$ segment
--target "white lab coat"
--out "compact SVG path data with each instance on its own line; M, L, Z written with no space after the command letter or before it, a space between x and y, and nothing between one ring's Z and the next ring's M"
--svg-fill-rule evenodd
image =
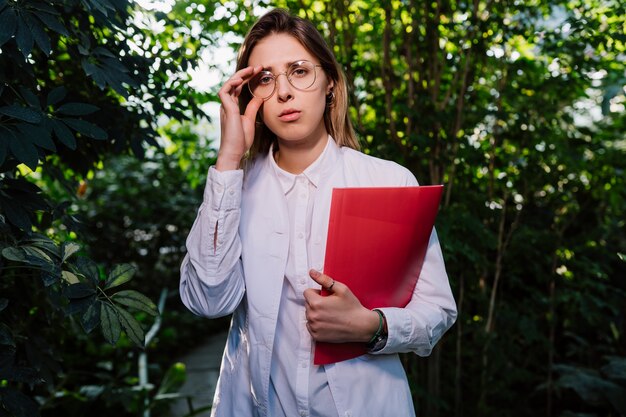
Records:
M206 317L217 317L234 313L221 367L212 413L216 417L267 416L270 365L289 245L289 228L284 193L270 166L268 156L260 156L245 174L241 171L220 172L210 167L203 201L187 241L188 252L181 266L180 292L183 303L194 313ZM352 417L402 417L415 415L406 376L397 353L411 351L423 356L429 355L435 344L456 319L456 307L449 284L437 236L433 231L420 276L411 300L405 308L382 308L388 322L389 340L383 350L354 359L325 366L329 385L339 416ZM417 186L415 178L408 170L395 163L372 157L346 147L340 148L333 142L329 150L333 172L317 191L311 227L315 249L312 253L312 268L323 270L324 256L332 189L338 187L383 186Z

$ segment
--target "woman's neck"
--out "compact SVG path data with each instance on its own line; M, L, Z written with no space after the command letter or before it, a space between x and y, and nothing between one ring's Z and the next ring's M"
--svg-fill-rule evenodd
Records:
M324 150L327 144L328 136L325 130L324 133L314 140L298 142L284 141L279 139L279 149L275 152L274 157L277 164L280 168L288 172L296 175L300 174L318 158Z

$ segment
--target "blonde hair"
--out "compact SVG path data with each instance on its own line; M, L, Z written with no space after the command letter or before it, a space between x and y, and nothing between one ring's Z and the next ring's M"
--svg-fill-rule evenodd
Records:
M300 42L305 49L318 58L323 70L328 78L334 82L333 91L329 98L324 114L324 121L327 132L331 135L339 146L345 146L355 149L360 149L348 112L348 95L346 79L344 74L334 55L319 32L309 21L293 15L284 9L274 9L258 19L248 32L240 49L237 60L237 70L247 67L252 50L262 39L272 34L287 34L292 36ZM255 137L248 158L253 159L268 152L272 144L278 145L276 135L257 117L257 125L255 131ZM239 98L240 111L243 113L252 97L248 89L244 87Z

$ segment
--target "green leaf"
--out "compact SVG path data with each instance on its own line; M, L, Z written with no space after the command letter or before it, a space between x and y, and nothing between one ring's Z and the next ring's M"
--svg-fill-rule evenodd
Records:
M113 288L121 285L131 280L134 275L136 271L135 267L130 264L121 264L114 267L109 274L105 284L105 289Z
M6 325L4 323L0 323L0 345L11 346L16 346L15 343L11 329Z
M158 310L156 306L149 298L142 294L136 291L132 290L125 290L116 293L111 296L111 300L119 304L142 311L153 316L158 315Z
M67 282L71 284L75 284L80 282L79 278L73 273L69 271L64 270L61 275L63 279Z
M65 87L64 86L60 86L53 89L48 93L47 100L47 104L48 106L56 104L62 100L66 97L67 91Z
M623 261L626 261L626 255L622 253L619 253L617 254L619 258Z
M96 293L96 288L91 284L86 283L82 282L78 282L80 283L72 284L65 288L64 292L65 296L71 299L82 298L91 296Z
M75 253L79 251L82 247L80 245L74 242L63 242L63 243L61 247L61 254L62 262L64 262Z
M16 41L19 49L22 53L26 59L30 54L34 45L34 41L33 36L28 24L23 18L19 18L18 21L16 37Z
M0 298L0 312L1 312L7 307L9 303L8 299L4 298Z
M101 301L97 301L89 307L86 312L82 315L81 320L81 324L86 333L90 333L100 324L101 310Z
M157 396L161 394L173 393L177 393L184 384L186 380L186 368L185 363L177 362L170 367L166 372L164 376L157 392Z
M100 278L99 273L99 269L94 261L86 257L79 257L75 263L75 265L78 270L82 275L91 280L94 284L98 284Z
M125 332L130 339L132 341L139 347L143 347L145 338L145 334L139 322L128 312L122 308L115 305L114 306L117 312L119 320Z
M30 230L32 223L28 214L24 207L20 205L15 203L12 199L2 198L0 201L5 212L8 221L22 230Z
M2 250L2 256L7 259L12 261L19 262L25 262L26 260L26 253L21 248L17 247L7 247Z
M40 22L34 18L32 14L25 14L24 18L27 23L32 34L34 40L37 45L46 56L50 55L52 49L50 39L44 30Z
M8 388L3 388L0 392L0 396L2 399L2 403L5 409L14 417L39 417L38 405L30 398L24 394L16 390Z
M8 106L0 107L0 113L13 118L31 123L40 123L42 120L42 114L30 108L22 107L14 104Z
M52 15L45 12L38 11L34 13L48 28L60 34L65 36L69 36L69 33L65 27L58 18Z
M11 151L17 160L25 164L34 171L35 171L38 165L39 156L36 148L30 141L27 136L23 135L17 135L10 139L9 146Z
M44 251L39 248L32 246L25 245L21 248L26 251L27 254L40 260L46 263L54 265L54 262L50 256L44 252Z
M15 32L17 25L17 16L12 7L5 7L0 14L0 47L5 43L12 38Z
M95 112L99 110L98 107L90 104L82 103L66 103L58 108L55 112L62 114L74 116L80 116L90 114Z
M101 302L100 315L100 323L102 332L104 337L110 344L115 345L119 339L121 332L121 326L119 318L117 313L114 307L110 304L106 302Z
M23 123L16 124L16 128L25 136L29 138L33 143L42 148L55 152L57 150L55 145L51 138L50 132L41 126L34 125Z
M105 140L108 138L108 134L104 130L93 124L79 119L64 118L62 121L72 128L82 134L97 140Z
M76 140L73 134L69 128L62 122L58 120L53 120L52 123L54 132L58 139L66 146L70 149L75 150L76 148Z
M0 136L0 165L1 167L5 160L8 153L8 143L3 138L3 136Z

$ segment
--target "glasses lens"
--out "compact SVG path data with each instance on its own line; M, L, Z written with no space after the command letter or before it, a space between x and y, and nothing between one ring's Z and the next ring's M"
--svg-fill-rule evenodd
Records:
M293 86L299 89L307 89L311 87L314 83L316 78L315 70L315 66L311 62L305 61L299 61L290 66L288 73L288 79Z
M254 77L249 81L249 88L253 96L260 98L266 98L270 96L273 92L275 84L274 76L271 72L267 71L262 71Z

